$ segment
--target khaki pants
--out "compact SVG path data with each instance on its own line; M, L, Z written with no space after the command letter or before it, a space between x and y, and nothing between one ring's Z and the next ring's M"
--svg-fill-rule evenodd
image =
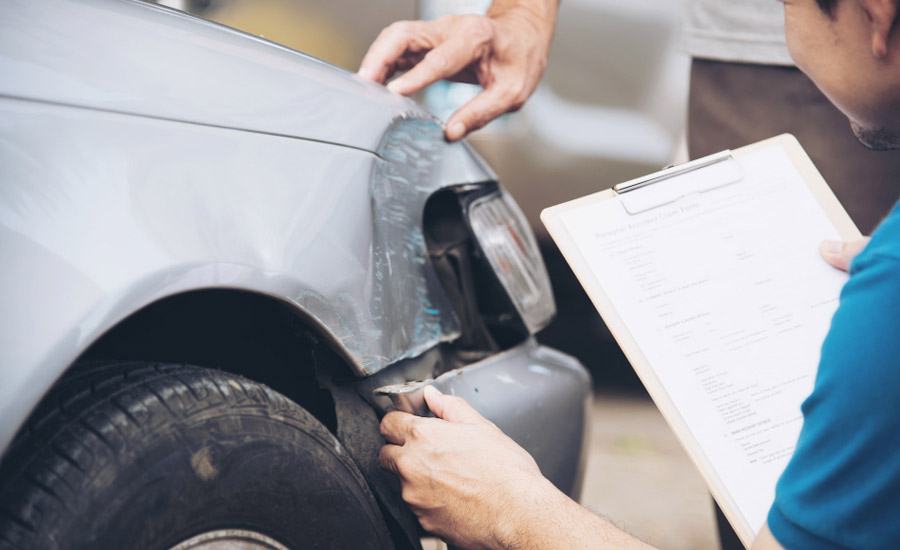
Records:
M863 234L870 234L900 196L900 151L871 151L860 145L851 132L847 118L828 101L808 78L795 68L723 62L695 59L692 64L688 127L688 145L691 158L701 157L728 148L734 148L782 133L790 133L796 136Z

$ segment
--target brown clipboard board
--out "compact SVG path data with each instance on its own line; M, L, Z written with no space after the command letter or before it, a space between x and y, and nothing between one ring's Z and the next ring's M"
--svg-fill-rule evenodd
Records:
M726 490L723 483L679 412L669 394L593 273L565 225L563 217L566 212L594 202L609 200L620 196L616 189L640 188L694 170L703 170L725 158L739 159L746 154L777 145L782 148L843 240L850 241L861 238L861 234L794 136L789 134L784 134L743 147L666 169L660 172L593 194L545 209L541 215L541 219L644 385L665 419L704 478L710 491L744 545L749 548L756 534Z

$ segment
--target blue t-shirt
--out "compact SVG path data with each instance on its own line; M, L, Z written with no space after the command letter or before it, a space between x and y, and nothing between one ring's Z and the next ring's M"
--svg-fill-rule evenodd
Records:
M842 289L840 303L825 341L813 392L802 405L804 422L795 452L777 485L775 500L768 516L768 525L777 540L788 550L847 549L900 549L900 380L900 213L899 204L873 235L871 242L852 263L850 279Z

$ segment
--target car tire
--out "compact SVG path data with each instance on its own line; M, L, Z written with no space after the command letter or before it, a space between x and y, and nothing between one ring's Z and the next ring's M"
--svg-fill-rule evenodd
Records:
M197 367L128 362L78 366L52 389L0 463L0 548L202 550L217 548L268 549L328 548L332 549L393 548L383 519L363 477L336 438L306 410L267 387L235 375Z

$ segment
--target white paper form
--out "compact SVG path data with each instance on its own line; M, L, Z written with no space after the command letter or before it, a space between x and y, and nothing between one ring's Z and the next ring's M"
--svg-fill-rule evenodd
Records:
M824 263L817 251L822 239L839 239L837 232L781 147L774 146L738 157L744 175L740 181L703 192L690 194L670 203L635 214L628 214L620 198L596 202L565 212L562 219L576 246L665 388L696 441L755 533L762 527L774 496L774 486L794 449L802 421L800 405L812 389L822 343L847 276ZM662 181L639 191L648 193L669 183ZM700 177L689 173L678 178Z

